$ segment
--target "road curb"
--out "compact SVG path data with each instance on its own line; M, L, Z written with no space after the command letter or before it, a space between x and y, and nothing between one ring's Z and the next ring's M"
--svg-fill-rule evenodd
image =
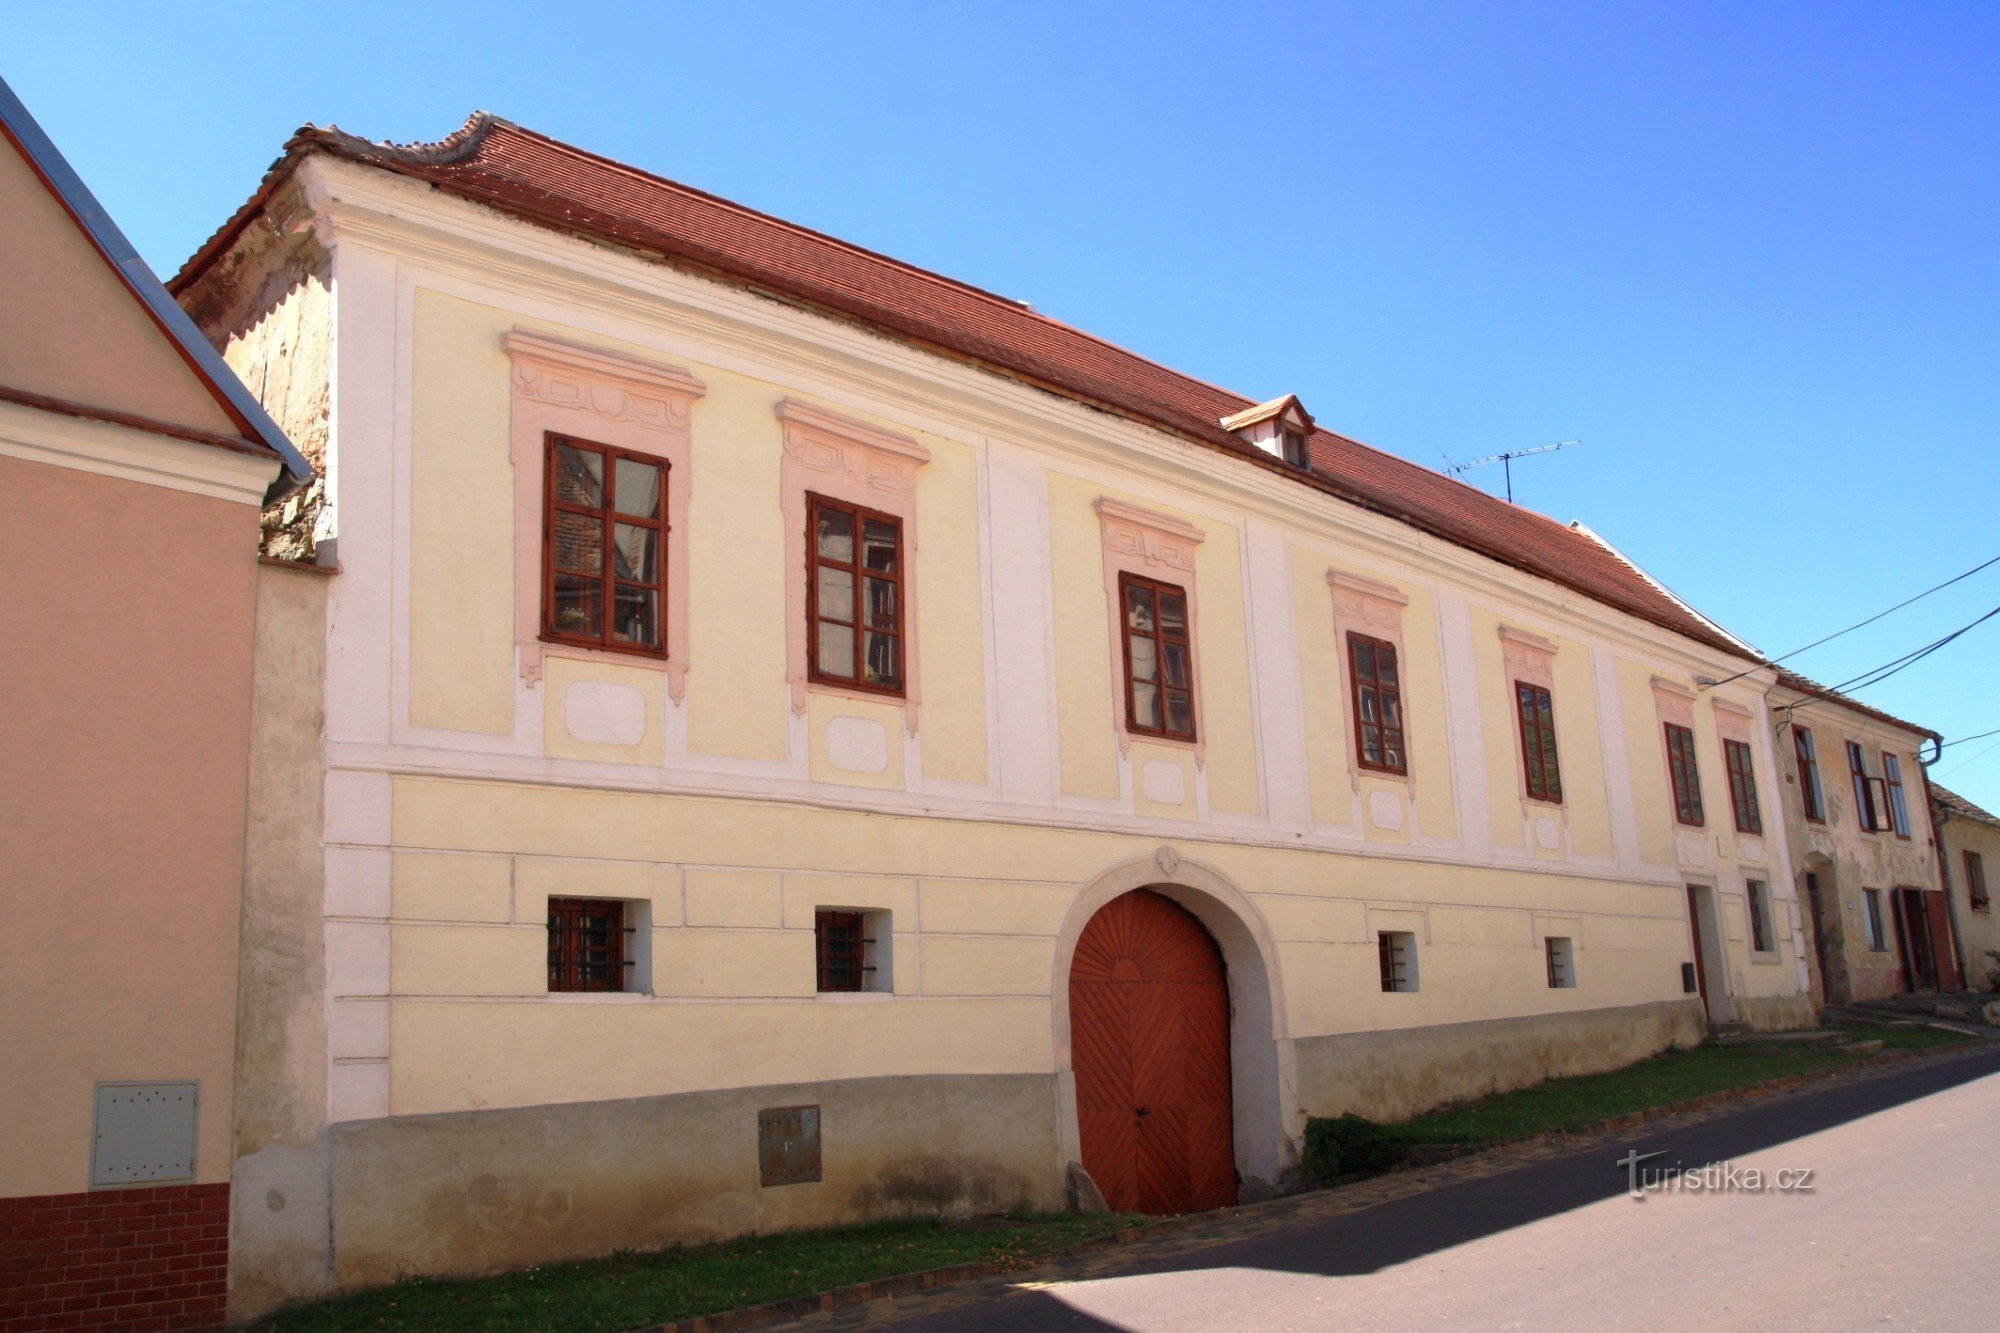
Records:
M1738 1103L1779 1096L1799 1089L1914 1063L1941 1063L1978 1052L1993 1039L1931 1051L1888 1050L1844 1064L1780 1077L1558 1131L1459 1146L1459 1150L1425 1155L1380 1175L1356 1178L1274 1199L1204 1213L1162 1218L1014 1261L986 1261L948 1266L847 1285L816 1293L637 1329L631 1333L732 1333L826 1313L880 1299L908 1296L1104 1251L1224 1219L1246 1219L1298 1205L1299 1200L1353 1192L1357 1207L1368 1207L1455 1184L1456 1176L1418 1182L1417 1175L1476 1157L1502 1156L1538 1145L1556 1145Z

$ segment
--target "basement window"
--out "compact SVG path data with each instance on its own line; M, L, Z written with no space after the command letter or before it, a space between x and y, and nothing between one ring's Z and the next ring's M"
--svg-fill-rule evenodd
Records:
M1401 931L1384 931L1378 933L1378 947L1381 987L1384 992L1416 992L1418 987L1416 939L1414 933Z
M651 978L640 975L645 951L637 941L651 931L641 931L647 904L588 898L552 898L548 900L548 992L553 993L613 993L645 990Z
M855 909L821 908L815 914L816 990L822 993L886 992L891 989L890 967L891 913Z
M1563 989L1574 988L1576 984L1572 940L1567 937L1545 937L1547 983L1550 988Z

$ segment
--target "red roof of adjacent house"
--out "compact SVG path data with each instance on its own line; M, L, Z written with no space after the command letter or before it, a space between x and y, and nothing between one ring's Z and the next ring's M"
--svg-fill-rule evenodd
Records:
M1933 800L1943 818L1966 818L2000 829L2000 818L1965 798L1939 785L1934 781L1929 784Z
M1912 723L1864 703L1850 696L1823 685L1788 668L1780 666L1775 669L1778 685L1851 709L1874 719L1941 742L1943 736L1929 728Z
M524 220L691 269L840 318L1281 471L1292 478L1716 648L1744 657L1744 650L1591 535L1329 430L1316 429L1311 438L1311 473L1301 472L1242 442L1221 427L1219 420L1252 406L1254 401L1172 370L1002 297L575 148L481 112L448 138L432 144L392 145L367 141L333 128L304 127L290 141L255 196L198 251L168 285L182 294L222 255L300 160L319 152L386 170Z

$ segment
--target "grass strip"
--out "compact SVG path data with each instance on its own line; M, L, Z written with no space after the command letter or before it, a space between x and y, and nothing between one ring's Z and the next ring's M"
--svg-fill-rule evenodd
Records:
M1785 1043L1724 1045L1711 1043L1685 1050L1671 1050L1612 1072L1549 1080L1532 1086L1442 1108L1407 1121L1382 1127L1386 1135L1406 1143L1481 1143L1577 1129L1601 1120L1633 1114L1767 1081L1856 1062L1867 1054L1842 1051L1829 1044ZM1925 1049L1970 1040L1960 1034L1926 1027L1881 1026L1845 1028L1849 1041L1882 1040L1886 1049Z
M915 1221L748 1237L710 1245L616 1254L599 1259L539 1266L491 1278L451 1280L413 1279L384 1288L281 1311L256 1326L288 1333L332 1333L350 1330L528 1330L573 1333L625 1330L815 1293L850 1284L965 1263L1020 1264L1135 1224L1132 1217L1055 1215L981 1219L963 1224Z

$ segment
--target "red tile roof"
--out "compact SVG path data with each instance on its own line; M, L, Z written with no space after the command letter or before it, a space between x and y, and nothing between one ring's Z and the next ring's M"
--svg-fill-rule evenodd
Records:
M1929 784L1932 798L1942 818L1966 818L2000 829L2000 816L1996 816L1963 797L1942 787L1933 781Z
M1780 666L1776 668L1777 685L1850 709L1868 717L1941 742L1942 736L1931 729L1897 717L1823 685L1788 668Z
M595 155L481 112L448 138L432 144L392 145L364 140L333 128L304 127L290 141L255 196L198 251L168 285L178 296L220 258L298 162L317 152L377 167L536 224L625 249L803 305L1280 471L1301 482L1736 656L1746 655L1737 645L1591 535L1329 430L1312 434L1310 475L1239 441L1218 423L1254 402L1166 367L993 294Z

